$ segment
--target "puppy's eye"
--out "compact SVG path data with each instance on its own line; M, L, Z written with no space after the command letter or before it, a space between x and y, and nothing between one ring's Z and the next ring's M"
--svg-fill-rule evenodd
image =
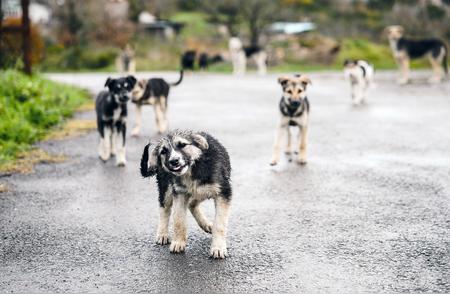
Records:
M180 149L185 147L186 145L187 147L187 144L182 142L179 142L177 146L179 149L180 147Z
M168 151L167 148L165 148L165 147L161 149L160 154L165 155L163 154L167 154Z
M287 90L287 93L292 94L292 90Z

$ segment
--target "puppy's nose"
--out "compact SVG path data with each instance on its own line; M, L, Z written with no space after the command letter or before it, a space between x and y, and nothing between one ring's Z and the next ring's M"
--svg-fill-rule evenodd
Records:
M179 159L177 158L175 159L173 159L169 160L169 164L173 166L177 166L179 163Z

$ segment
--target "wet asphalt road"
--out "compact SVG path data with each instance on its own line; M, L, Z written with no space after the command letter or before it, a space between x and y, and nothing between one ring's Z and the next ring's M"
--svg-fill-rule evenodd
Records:
M169 109L170 128L189 128L209 131L227 147L231 156L234 197L229 227L229 258L223 261L209 260L208 253L211 237L199 229L190 215L187 253L180 255L170 254L168 248L153 244L158 216L157 190L154 180L142 179L137 169L143 147L149 139L156 137L152 108L144 109L143 137L127 139L128 165L119 169L111 162L104 164L98 160L96 152L98 137L95 132L67 141L42 143L41 148L70 156L66 163L36 166L36 173L3 178L12 191L0 194L0 292L188 292L209 293L214 292L399 293L450 292L450 81L440 85L426 85L423 72L416 74L413 85L397 86L393 72L378 73L376 87L371 92L368 105L356 109L350 106L349 86L340 73L311 74L313 85L308 93L312 106L308 165L299 166L284 159L274 168L269 166L280 94L275 75L260 77L252 75L240 78L224 75L190 75L170 94ZM51 75L53 79L75 83L95 91L100 91L107 74L64 75ZM209 217L213 214L212 201L203 204ZM176 73L162 73L169 80L176 80ZM79 116L94 119L92 111Z

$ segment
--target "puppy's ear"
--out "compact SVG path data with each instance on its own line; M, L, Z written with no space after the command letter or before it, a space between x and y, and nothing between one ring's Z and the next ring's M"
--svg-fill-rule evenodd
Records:
M278 82L283 88L284 90L284 88L288 82L290 78L285 76L280 77L278 78Z
M150 143L145 146L141 159L140 168L141 175L144 177L151 177L155 175L157 171L158 161L158 151L156 147L152 149L149 153L149 149L151 145Z
M107 87L109 87L109 83L110 84L112 80L109 76L106 81L104 86Z
M308 84L311 85L312 83L309 77L305 75L301 75L301 76L297 78L306 90Z
M105 83L105 87L107 87L111 90L112 90L114 85L116 81L115 79L111 79L109 76Z
M130 89L133 89L137 81L135 77L131 75L130 75L126 77L126 81L130 84Z
M397 29L402 36L404 32L404 28L401 26L397 26Z
M192 136L192 138L193 140L198 147L203 150L207 150L209 147L209 145L205 137L197 133Z

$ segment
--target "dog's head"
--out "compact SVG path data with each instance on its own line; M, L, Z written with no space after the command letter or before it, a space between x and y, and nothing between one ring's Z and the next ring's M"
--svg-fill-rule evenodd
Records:
M141 80L139 80L135 85L131 93L131 99L133 103L137 103L144 95L147 85L147 80L143 79Z
M293 77L287 77L285 76L277 78L279 83L282 87L283 91L283 98L286 104L295 107L300 107L306 97L306 93L307 87L311 82L310 78L305 75L296 75Z
M186 131L175 130L160 139L153 149L149 152L149 145L146 146L141 161L141 174L144 176L151 176L155 174L159 167L171 174L177 176L181 176L187 172L209 147L207 140L203 135L192 131L184 130Z
M130 76L118 78L116 79L108 78L105 84L105 87L109 87L108 88L110 92L116 100L117 103L125 103L130 99L129 94L130 92L134 87L136 83L136 79L132 76L130 74Z
M388 38L388 39L392 40L396 40L400 39L403 35L404 31L404 29L402 26L396 25L392 25L394 26L390 26L386 27L384 31Z
M343 64L344 66L344 68L348 69L355 68L353 67L357 66L357 61L352 59L346 59Z

